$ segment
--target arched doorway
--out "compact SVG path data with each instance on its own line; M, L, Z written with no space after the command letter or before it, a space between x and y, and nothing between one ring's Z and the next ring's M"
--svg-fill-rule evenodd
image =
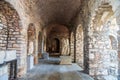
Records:
M83 29L81 25L78 25L77 29L76 30L76 61L78 64L79 65L83 68L83 62L84 58L83 49L83 43L84 45L83 38L84 38L83 33Z
M21 21L19 16L17 12L12 5L7 2L4 1L6 0L0 0L0 50L8 50L12 51L12 50L16 51L17 56L18 72L18 76L21 76L23 72L24 73L26 69L26 60L25 56L22 56L26 53L24 53L26 49L25 39L24 38L25 34L22 33L23 27L21 24Z
M51 52L55 53L59 53L60 51L60 43L59 39L55 38L54 38L51 43L52 43L52 48Z
M27 30L28 38L28 43L27 54L28 52L27 57L27 68L28 70L32 69L35 63L35 46L36 32L35 27L33 23L30 23L28 27L28 32Z
M46 45L47 49L47 52L52 56L58 56L58 57L62 55L69 55L69 31L67 27L63 25L57 24L51 24L46 28L47 32L47 47Z

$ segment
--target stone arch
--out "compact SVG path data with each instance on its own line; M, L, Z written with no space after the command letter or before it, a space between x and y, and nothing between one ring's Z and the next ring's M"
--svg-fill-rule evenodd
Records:
M48 25L48 27L46 29L47 30L47 43L48 45L47 45L47 50L52 50L51 44L52 40L54 40L56 38L59 39L59 42L60 42L60 50L59 53L55 55L58 55L59 54L59 56L62 55L64 51L67 51L67 54L69 54L69 51L68 48L69 48L69 31L67 27L63 25L60 25L60 24L50 24L50 25ZM51 55L54 55L54 53L50 51L49 52ZM67 42L66 44L67 44L67 46L65 46L65 42ZM65 49L67 49L65 50ZM67 47L67 48L66 48ZM66 52L65 53L66 53Z
M4 1L0 1L0 6L1 4L0 8L1 16L1 20L3 24L1 25L4 25L4 29L6 29L6 33L7 39L5 40L9 40L6 42L8 42L7 47L7 49L11 49L9 48L20 46L17 44L21 41L17 42L14 40L17 40L12 38L18 37L19 38L18 41L21 37L22 38L21 32L20 31L22 27L21 25L20 27L20 22L19 24L20 20L19 15L18 14L14 8L8 3L3 0ZM17 36L14 36L15 35ZM17 43L14 43L15 42ZM14 45L15 44L17 45Z
M116 34L117 33L117 29L116 31L110 27L114 27L111 24L111 22L114 17L114 13L112 9L112 6L108 3L102 3L102 5L101 3L95 13L95 17L94 15L91 20L92 20L92 30L91 28L92 33L90 37L91 37L90 41L89 52L89 58L90 62L88 63L90 63L89 70L90 68L89 74L93 76L94 76L95 79L102 79L107 80L111 78L111 76L113 80L116 79L117 79L118 63L116 55L117 57L117 50L115 50L112 48L111 47L111 42L115 42L112 40L116 40L112 37L110 36L108 36L112 33ZM104 73L105 69L107 71L105 75ZM104 65L106 64L113 64L111 65ZM108 72L112 70L114 72L110 73L112 72ZM114 62L112 58L114 57ZM100 72L100 73L97 72L101 71ZM117 48L117 45L116 46ZM93 65L95 66L92 66ZM102 65L104 66L101 66ZM115 68L112 68L113 67Z
M25 41L24 35L22 35L22 31L23 27L21 24L21 21L19 16L17 12L12 5L7 2L3 0L1 0L0 3L0 18L1 22L0 23L2 23L0 27L1 27L2 25L4 30L1 31L5 31L5 35L3 32L2 36L4 36L0 38L4 39L0 41L2 41L2 45L1 50L16 50L17 56L18 72L18 76L21 76L23 72L24 74L26 71L25 72L26 68L26 60L24 54L23 53L26 52ZM23 54L24 55L20 55L22 54Z
M28 55L30 55L30 54L35 54L35 48L34 48L35 47L35 39L36 37L35 36L36 36L36 33L35 34L36 30L35 30L35 27L33 23L30 23L28 27L27 35L28 34ZM32 50L32 51L29 51L29 50ZM32 48L30 49L30 47ZM30 45L31 44L31 46ZM34 48L34 49L33 49Z
M60 53L60 40L58 38L54 38L52 41L52 52L56 53Z
M100 31L107 28L107 25L105 28L104 24L107 24L104 22L108 22L109 25L109 23L108 19L114 14L112 10L112 6L107 3L105 4L106 3L102 4L102 5L98 7L98 11L97 9L94 17L93 15L93 21L92 19L93 25L93 30L98 31ZM102 27L102 25L103 25L103 26Z
M84 45L83 38L84 38L83 35L83 29L81 25L78 25L78 26L76 30L76 61L82 68L83 66L84 55L83 52L83 43Z
M35 25L32 23L31 22L28 26L27 35L28 33L28 39L27 52L27 69L29 70L33 68L34 64L36 64L36 60L35 62L36 58L36 50L35 52L36 48L35 50L36 44L36 40L35 42L36 38L36 32Z

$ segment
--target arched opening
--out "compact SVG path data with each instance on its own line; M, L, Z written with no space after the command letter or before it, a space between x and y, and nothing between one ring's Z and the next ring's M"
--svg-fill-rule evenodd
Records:
M35 28L34 24L30 23L32 24L29 24L28 31L28 55L30 55L33 54L31 55L35 54L35 35L36 37L35 32Z
M84 36L83 38L83 29L81 25L78 25L77 29L76 30L76 61L78 64L79 65L83 68L83 62L84 58L83 49L83 42L84 44L83 40Z
M9 52L10 51L16 51L17 57L17 62L18 66L17 67L18 71L18 75L16 76L21 76L21 74L25 72L26 68L26 62L25 62L26 60L24 56L21 55L24 54L25 50L25 48L22 48L25 46L25 42L24 35L22 32L23 28L21 24L20 18L17 12L13 7L12 5L8 3L3 0L1 0L0 3L1 7L0 5L0 50L4 50ZM9 57L10 59L10 56Z
M48 26L47 29L47 44L46 48L47 46L47 51L50 55L51 56L58 56L59 57L61 55L69 54L69 39L68 41L69 36L69 32L66 26L57 24L52 24Z
M28 27L28 32L27 30L28 38L28 43L27 54L28 52L27 57L27 68L28 70L32 69L35 63L35 46L36 32L35 27L33 23L30 23Z
M52 50L51 52L54 53L59 53L60 51L59 52L60 48L60 43L59 39L55 38L54 38L52 42L51 41L52 45L52 48L51 46Z

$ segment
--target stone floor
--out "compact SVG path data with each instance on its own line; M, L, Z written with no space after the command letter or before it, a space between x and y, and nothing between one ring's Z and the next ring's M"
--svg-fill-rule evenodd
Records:
M53 64L43 63L40 62L39 64L35 66L32 70L28 71L28 73L18 80L94 80L89 76L80 72L81 70L82 72L82 68L80 68L77 64L67 65L61 65L55 64L51 63ZM53 59L52 60L53 62Z

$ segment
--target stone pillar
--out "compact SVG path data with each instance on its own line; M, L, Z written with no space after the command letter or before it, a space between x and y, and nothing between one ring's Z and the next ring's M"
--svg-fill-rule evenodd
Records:
M71 32L69 32L69 55L71 55Z
M44 53L44 40L42 38L42 45L41 49L42 47L41 52Z
M34 64L38 64L38 56L36 55L34 55Z
M75 27L74 34L74 64L76 61L76 29Z
M118 41L118 80L120 80L120 29L118 32L118 37L117 35Z
M90 36L89 38L89 30L87 25L84 25L84 31L83 29L84 37L84 72L88 74L89 74L89 42L90 44L89 40Z

